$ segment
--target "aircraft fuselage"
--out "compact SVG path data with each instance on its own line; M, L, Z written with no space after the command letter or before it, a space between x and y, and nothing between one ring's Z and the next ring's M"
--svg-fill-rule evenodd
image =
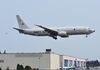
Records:
M87 35L95 31L92 29L92 30L88 27L66 27L58 28L60 27L56 28L49 28L56 31L59 33L60 32L64 32L62 31L66 32L67 35L79 35L86 34ZM32 29L25 29L23 33L26 34L37 36L47 36L51 34L42 29L37 29L39 28L35 29L34 28Z
M40 36L49 36L53 38L53 39L57 39L57 36L59 36L63 38L65 37L69 37L69 35L84 35L85 34L87 38L87 34L88 35L92 33L96 31L95 30L90 28L91 27L74 26L75 27L59 27L49 28L39 25L35 25L41 28L32 28L29 26L27 25L29 24L27 24L23 21L19 15L16 15L19 27L20 28L13 28L19 31L19 33L28 34L26 35Z

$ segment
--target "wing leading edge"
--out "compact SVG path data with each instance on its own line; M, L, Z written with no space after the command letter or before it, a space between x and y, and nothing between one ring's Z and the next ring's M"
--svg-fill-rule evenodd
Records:
M47 32L51 34L49 35L56 36L58 35L58 32L54 30L44 27L40 25L35 25L43 29Z
M43 29L47 32L50 33L50 37L55 38L53 39L57 39L58 32L54 30L44 27L40 25L35 25Z
M23 30L18 28L14 28L14 27L12 28L19 31L19 33L23 33L25 31Z

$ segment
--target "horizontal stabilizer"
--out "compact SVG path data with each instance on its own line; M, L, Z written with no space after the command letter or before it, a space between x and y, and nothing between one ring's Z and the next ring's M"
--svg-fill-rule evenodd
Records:
M23 33L24 31L24 30L17 28L14 27L12 28L19 31L19 33Z

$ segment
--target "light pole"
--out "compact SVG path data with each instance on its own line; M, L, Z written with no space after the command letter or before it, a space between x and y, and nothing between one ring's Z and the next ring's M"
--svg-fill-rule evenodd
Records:
M40 70L40 57L39 59L39 70Z

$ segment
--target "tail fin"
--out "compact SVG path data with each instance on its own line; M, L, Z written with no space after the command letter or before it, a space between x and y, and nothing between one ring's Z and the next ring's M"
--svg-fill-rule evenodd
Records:
M32 28L30 27L23 21L19 15L16 15L19 26L20 29L27 29Z

